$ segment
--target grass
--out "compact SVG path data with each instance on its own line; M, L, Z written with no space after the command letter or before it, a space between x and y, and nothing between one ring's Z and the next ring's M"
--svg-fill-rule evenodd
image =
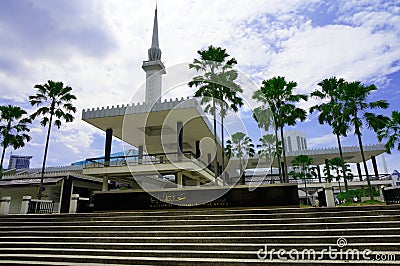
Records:
M377 205L386 205L386 203L381 201L375 200L368 200L358 203L348 202L338 205L341 206L360 206Z

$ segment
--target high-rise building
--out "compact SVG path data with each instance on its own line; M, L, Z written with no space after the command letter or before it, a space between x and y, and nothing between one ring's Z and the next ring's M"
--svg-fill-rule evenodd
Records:
M30 163L30 159L33 157L31 156L24 156L14 155L10 155L9 164L8 169L29 169Z
M285 151L290 152L301 150L307 150L307 144L306 137L305 133L300 131L294 130L289 130L284 132L284 137Z

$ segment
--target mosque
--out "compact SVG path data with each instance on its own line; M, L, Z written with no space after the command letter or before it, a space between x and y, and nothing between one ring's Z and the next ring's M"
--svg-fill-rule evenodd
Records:
M223 158L222 145L219 139L214 143L213 127L196 98L162 99L162 76L166 74L166 69L161 59L162 52L159 46L157 8L155 12L151 46L148 50L148 60L143 61L142 68L146 74L145 99L144 103L135 103L82 110L82 120L104 132L105 138L104 156L86 159L84 163L58 169L57 174L51 173L51 168L47 169L44 181L50 198L59 202L56 212L67 211L72 193L84 193L91 200L94 192L94 209L98 211L139 209L203 206L217 207L264 206L298 206L301 184L291 183L265 182L265 174L260 176L246 177L246 185L238 185L240 161L236 158ZM287 162L292 161L297 155L306 154L313 158L318 168L319 184L314 184L316 188L323 187L319 165L325 164L325 160L337 157L338 148L314 149L307 149L306 138L301 132L286 132L284 137L287 149ZM36 196L33 187L37 185L37 173L27 171L24 176L12 171L0 183L0 194L5 197L15 193L15 186L21 187L20 197L28 195ZM366 157L371 159L374 168L375 186L381 186L375 157L384 153L384 145L378 144L364 147ZM246 159L245 169L267 169L271 166L278 168L276 160L268 161L264 158L255 157ZM362 177L359 163L362 162L359 147L343 147L344 156L347 162L357 164L358 174ZM113 137L119 139L131 146L135 147L134 151L130 150L122 153L111 153L111 145ZM119 189L115 189L115 184L120 184ZM21 205L15 205L16 211Z

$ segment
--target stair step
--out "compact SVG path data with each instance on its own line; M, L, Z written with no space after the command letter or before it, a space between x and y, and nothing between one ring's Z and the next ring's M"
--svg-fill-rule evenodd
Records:
M339 249L337 242L339 238L345 238L348 244L340 250L355 249L362 251L368 249L372 251L371 255L390 255L400 262L400 205L385 206L322 208L304 208L268 209L262 208L157 210L126 212L82 214L14 215L0 217L0 265L162 265L262 265L274 263L281 265L311 265L376 264L378 261L362 260L331 260L325 250L332 248ZM278 254L279 249L290 251L315 250L317 255L321 255L321 260L280 260ZM257 252L264 249L266 244L269 250L276 250L264 260L258 259ZM384 264L399 265L394 261L385 261Z

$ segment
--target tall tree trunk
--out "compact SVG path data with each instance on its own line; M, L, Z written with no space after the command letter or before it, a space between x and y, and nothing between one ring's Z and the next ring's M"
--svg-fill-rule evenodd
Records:
M216 113L215 104L215 100L214 95L212 99L213 111L214 111L213 118L213 124L214 130L213 128L214 138L215 149L214 167L214 172L215 182L218 176L218 158L217 160L218 154L217 136L216 125ZM215 88L213 88L214 92L215 95Z
M343 175L345 187L346 197L346 201L349 201L350 199L348 184L347 179L345 168L344 156L343 155L341 143L339 134L336 134L338 145L340 157L343 163L342 167L343 171Z
M307 184L306 178L304 178L305 191L306 195L306 205L309 203L309 199L308 195Z
M45 168L46 161L48 148L50 135L51 128L52 124L53 112L51 109L50 121L49 119L49 124L46 141L44 154L42 166L41 172L41 176L39 189L38 194L38 199L40 200L42 196L43 185Z
M370 199L373 200L374 200L374 198L371 184L370 179L368 172L367 166L364 153L362 141L360 132L358 127L356 127L356 135L357 135L360 148L362 158L363 162L364 169L366 176L368 187L368 188L370 195Z
M337 168L337 174L339 187L339 191L342 192L342 190L340 182L340 177L339 168Z
M286 160L286 156L284 140L283 131L283 127L280 127L280 132L282 144L283 159L284 165L284 171L283 180L286 182L284 183L289 183L288 170L288 168Z
M1 157L0 172L0 179L2 179L3 173L3 163L5 154L6 146L5 144L4 144Z
M222 159L222 171L224 171L225 165L225 154L224 137L224 118L222 114L222 109L221 111L221 133L222 149L222 153L221 151Z
M3 149L1 158L0 171L0 179L2 179L3 173L3 164L5 153L5 151L9 144L7 138L5 141L3 138ZM10 134L9 133L11 129L11 121L9 120L7 124L6 130L6 134ZM2 137L5 138L5 136Z
M275 126L275 131L276 147L276 152L278 164L278 171L280 182L280 183L284 183L283 182L281 167L281 163L279 150L279 146L278 131L276 124ZM272 172L271 173L272 175Z

